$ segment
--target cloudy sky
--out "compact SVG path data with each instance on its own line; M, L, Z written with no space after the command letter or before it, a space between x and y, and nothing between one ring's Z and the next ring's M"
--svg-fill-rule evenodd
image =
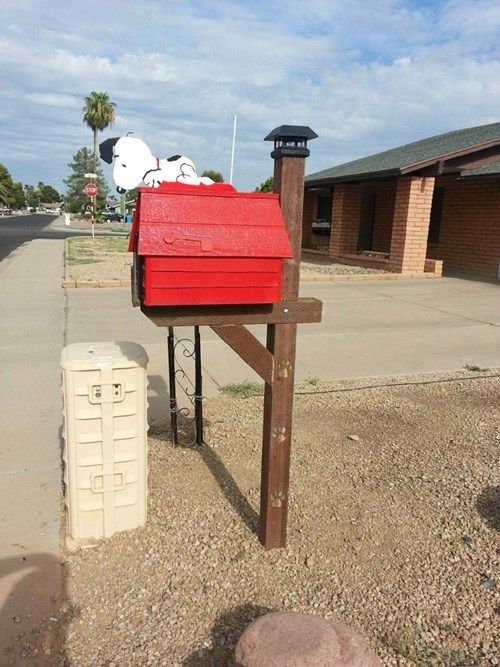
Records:
M91 145L91 133L82 123L82 100L91 90L106 91L117 105L117 123L102 136L117 136L130 130L148 142L154 153L162 158L178 152L192 157L199 169L217 168L228 178L233 116L239 114L234 184L240 189L252 189L273 172L268 145L261 140L270 129L281 124L308 124L320 135L312 144L306 171L310 172L443 131L500 121L500 3L496 0L255 0L251 1L199 0L0 0L0 161L8 167L16 180L31 184L41 180L61 189L72 154L83 145Z

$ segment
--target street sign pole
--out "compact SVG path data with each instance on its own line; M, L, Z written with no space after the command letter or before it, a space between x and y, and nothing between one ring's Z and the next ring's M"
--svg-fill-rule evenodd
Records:
M85 184L84 193L91 199L92 209L92 217L91 221L92 229L92 239L96 238L95 237L95 224L96 204L96 200L98 193L98 188L96 184L92 182Z

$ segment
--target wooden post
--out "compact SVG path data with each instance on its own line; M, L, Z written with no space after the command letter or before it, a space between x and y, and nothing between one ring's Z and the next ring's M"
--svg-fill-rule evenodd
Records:
M259 538L266 550L286 546L288 509L294 380L297 324L268 324L267 329L267 348L274 358L274 373L272 381L265 385L263 440L261 478L261 497ZM280 203L293 252L293 259L286 260L283 273L283 303L296 300L299 292L305 159L309 154L306 144L307 139L317 136L310 129L282 125L265 138L275 141L275 149L271 155L275 159L274 172L274 191L280 195ZM298 141L302 140L302 145L297 145Z

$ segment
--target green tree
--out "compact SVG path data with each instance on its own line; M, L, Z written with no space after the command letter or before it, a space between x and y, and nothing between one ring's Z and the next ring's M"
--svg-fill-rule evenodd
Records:
M4 205L8 205L9 197L9 192L7 188L4 184L0 183L0 203Z
M13 183L13 195L14 199L13 206L16 209L21 209L26 207L26 201L25 194L23 188L22 183L18 182Z
M0 198L3 204L8 207L13 207L15 199L14 190L14 184L10 173L6 167L2 164L0 164Z
M220 183L224 183L224 178L222 174L218 171L212 170L205 170L201 175L202 177L206 177L210 178L215 182Z
M25 195L26 205L31 208L36 208L40 202L39 198L38 191L34 186L25 184L24 189Z
M43 203L56 203L61 202L62 198L60 194L53 187L49 185L45 185L43 182L39 182L37 189L38 193L39 201Z
M7 168L2 164L0 164L0 203L7 207L17 209L25 207L25 199L22 184L18 182L13 182L11 175Z
M104 92L97 92L93 91L85 99L83 122L92 129L93 135L93 169L88 171L92 171L97 174L97 140L98 132L103 130L114 123L115 119L115 110L116 104L110 101L108 93Z
M269 193L274 191L274 178L271 176L259 185L254 191L257 192L265 193Z
M85 195L83 191L85 186L89 181L85 177L85 173L92 171L94 160L94 153L85 147L81 147L73 157L72 162L68 164L70 171L68 177L63 181L67 187L67 193L65 199L67 206L67 210L72 213L82 213L90 203L90 198ZM100 210L105 207L106 199L109 193L109 189L101 168L97 167L95 172L97 175L95 182L98 188L97 206Z

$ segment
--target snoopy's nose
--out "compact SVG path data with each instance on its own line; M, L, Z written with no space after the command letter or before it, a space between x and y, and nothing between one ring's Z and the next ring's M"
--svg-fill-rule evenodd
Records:
M127 191L126 190L118 186L116 189L116 190L119 194L123 194Z

